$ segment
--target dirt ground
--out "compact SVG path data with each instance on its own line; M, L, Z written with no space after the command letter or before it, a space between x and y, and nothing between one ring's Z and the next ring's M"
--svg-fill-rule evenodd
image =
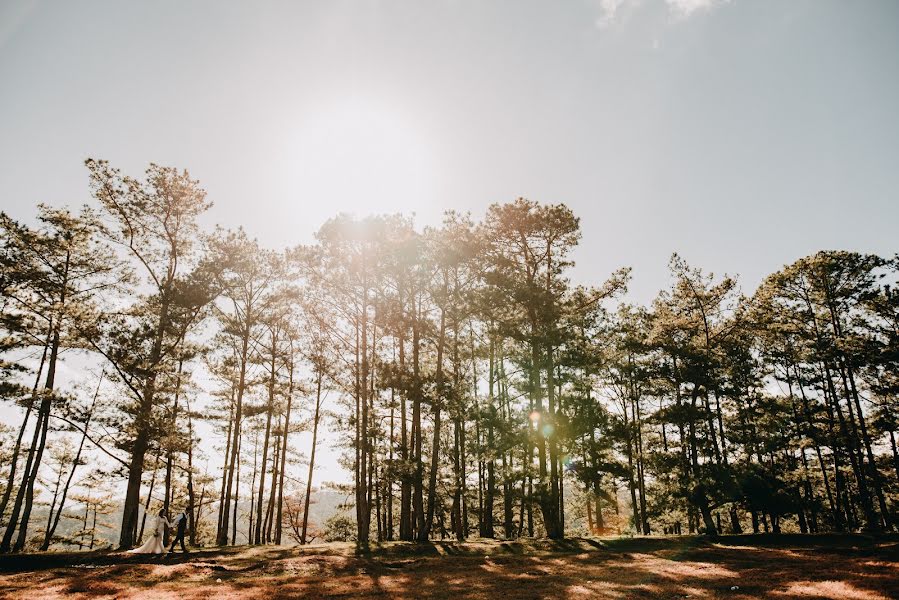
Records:
M47 553L0 557L0 598L203 599L369 598L520 599L576 598L684 598L881 600L899 598L899 538L872 538L861 536L733 536L711 541L693 537L504 542L482 541L420 545L388 542L361 554L350 544L327 544L290 549L271 547L216 549L152 558L113 553Z

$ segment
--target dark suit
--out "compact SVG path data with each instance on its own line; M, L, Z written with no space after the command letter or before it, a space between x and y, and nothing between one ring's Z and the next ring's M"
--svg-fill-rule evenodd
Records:
M181 547L183 552L187 553L188 551L185 545L185 537L187 526L187 517L182 513L177 522L176 536L173 540L169 549L169 553L173 551L176 543L180 542Z

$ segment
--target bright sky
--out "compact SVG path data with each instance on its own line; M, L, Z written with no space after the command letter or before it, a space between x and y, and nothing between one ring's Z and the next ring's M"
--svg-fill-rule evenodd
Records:
M2 0L0 10L0 207L18 218L29 219L37 202L78 204L89 199L84 158L102 157L136 175L151 161L186 168L205 185L215 205L207 221L230 227L241 225L267 245L278 247L308 241L321 223L339 211L416 213L421 224L436 223L444 209L469 210L480 217L488 204L524 196L541 202L566 202L582 218L583 242L576 256L578 282L598 283L619 266L634 266L632 298L645 303L667 282L666 263L673 250L708 270L740 274L749 293L765 274L820 248L845 248L889 254L899 251L899 2L802 0L571 0L567 2L382 1L262 2L53 2Z

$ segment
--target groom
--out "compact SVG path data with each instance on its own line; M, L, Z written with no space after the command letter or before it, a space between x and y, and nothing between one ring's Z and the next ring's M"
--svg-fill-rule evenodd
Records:
M181 511L169 525L176 528L176 534L169 549L169 553L173 552L175 545L179 542L184 553L189 553L185 545L185 537L187 525L187 518L184 511Z

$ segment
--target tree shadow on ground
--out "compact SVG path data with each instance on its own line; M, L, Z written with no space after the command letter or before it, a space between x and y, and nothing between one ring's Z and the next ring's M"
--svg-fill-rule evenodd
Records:
M155 595L200 600L222 597L274 600L285 598L503 598L507 600L539 598L664 598L683 597L728 598L816 598L870 600L899 597L899 553L895 539L848 536L795 540L790 544L747 536L711 540L700 538L640 538L616 540L527 540L508 542L476 540L467 543L391 544L370 547L368 554L358 554L352 545L319 545L300 549L264 547L207 551L142 562L128 560L111 565L114 554L99 555L93 565L82 556L79 564L30 569L0 576L0 589L8 590L9 597L34 597L28 590L41 589L45 598L151 598Z

